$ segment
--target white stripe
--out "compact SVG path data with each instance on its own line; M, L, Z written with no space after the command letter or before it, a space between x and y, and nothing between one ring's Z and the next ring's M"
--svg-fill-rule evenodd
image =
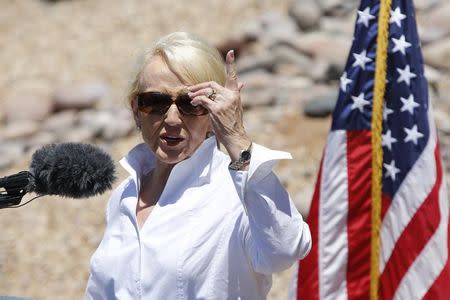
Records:
M334 300L341 299L347 299L347 294L346 273L348 258L347 221L348 209L348 187L347 164L347 142L346 131L340 130L332 132L328 135L327 145L325 150L320 188L319 216L318 247L319 273L319 295L321 300L330 299Z
M436 135L432 116L429 115L430 125L430 137L424 150L410 171L405 178L394 197L390 206L382 222L380 233L381 248L380 255L380 273L384 271L385 266L391 255L397 240L400 236L432 189L436 180L436 164L435 159Z
M439 275L446 264L448 257L448 240L447 242L448 237L449 207L445 182L443 177L439 193L439 203L441 220L435 233L431 238L420 254L416 259L400 282L399 286L394 295L394 299L422 299Z

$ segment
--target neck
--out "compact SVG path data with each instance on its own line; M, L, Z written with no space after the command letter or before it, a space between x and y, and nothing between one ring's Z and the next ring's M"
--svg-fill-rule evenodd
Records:
M167 164L157 160L156 163L155 167L152 173L152 182L159 183L164 187L172 170L175 165L176 164Z
M141 187L140 195L142 200L145 204L150 206L155 205L163 191L166 184L171 171L175 165L166 164L157 160L155 168L152 171L152 172L144 176Z

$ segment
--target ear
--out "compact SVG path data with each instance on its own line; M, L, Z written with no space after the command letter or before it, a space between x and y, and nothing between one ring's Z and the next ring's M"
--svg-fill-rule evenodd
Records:
M131 107L133 112L133 116L136 124L136 127L139 129L141 129L141 117L140 113L138 109L137 103L137 99L135 97L131 102Z

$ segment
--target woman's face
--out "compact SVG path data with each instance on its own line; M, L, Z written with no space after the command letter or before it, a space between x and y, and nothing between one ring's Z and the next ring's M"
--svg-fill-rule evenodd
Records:
M168 164L175 164L191 156L205 139L207 132L212 129L209 114L198 116L182 115L174 102L170 107L165 115L148 114L138 111L137 106L137 100L135 99L132 104L133 110L138 122L140 122L143 139L153 152L159 161ZM181 82L177 76L171 71L161 57L155 55L145 68L143 72L143 92L152 91L160 92L172 95L174 100L178 94L186 91L187 86Z

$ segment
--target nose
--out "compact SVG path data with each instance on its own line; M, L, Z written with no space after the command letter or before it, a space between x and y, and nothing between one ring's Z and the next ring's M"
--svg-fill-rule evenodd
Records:
M164 120L165 123L170 126L180 126L182 123L181 116L180 118L180 113L177 107L174 102L169 108L166 114L166 116Z

